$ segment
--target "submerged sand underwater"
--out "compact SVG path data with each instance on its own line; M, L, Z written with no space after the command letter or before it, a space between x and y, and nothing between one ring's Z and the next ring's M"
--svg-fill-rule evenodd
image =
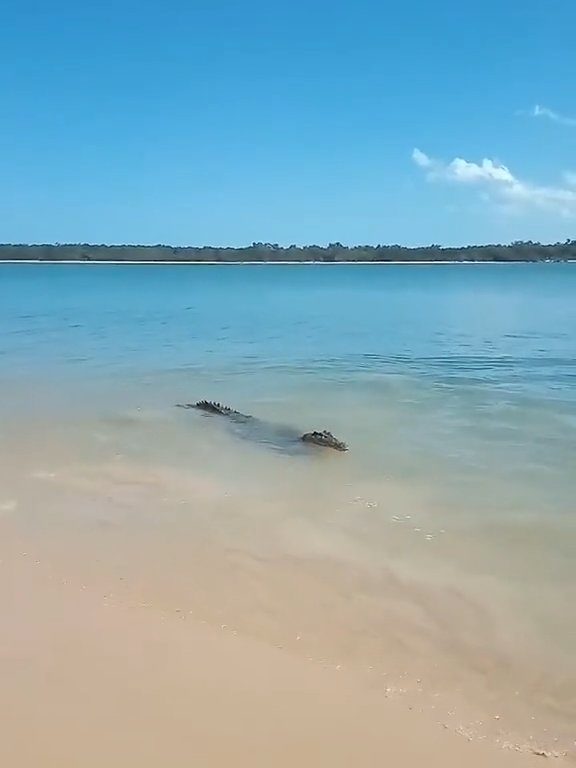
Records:
M9 544L13 536L44 569L76 589L92 584L105 606L140 608L160 620L188 617L325 668L354 673L368 689L423 711L437 723L472 740L493 742L528 752L539 751L562 754L572 749L576 668L572 651L575 625L573 582L566 581L560 595L552 575L569 580L571 544L557 531L523 521L521 531L511 521L468 524L441 510L425 488L393 479L369 480L354 455L317 450L300 456L280 453L227 432L222 423L170 407L146 412L136 409L83 421L18 424L17 435L5 429L0 475L3 540ZM24 591L21 599L35 603L34 592Z

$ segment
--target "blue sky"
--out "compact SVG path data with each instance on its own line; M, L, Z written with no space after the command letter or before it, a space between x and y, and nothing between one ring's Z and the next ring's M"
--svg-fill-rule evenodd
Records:
M554 241L576 236L576 2L569 0L484 0L481 4L449 0L329 0L166 0L162 3L147 0L20 2L4 1L0 13L0 242L105 242L243 245L255 240L282 243L355 243L452 244L533 239Z

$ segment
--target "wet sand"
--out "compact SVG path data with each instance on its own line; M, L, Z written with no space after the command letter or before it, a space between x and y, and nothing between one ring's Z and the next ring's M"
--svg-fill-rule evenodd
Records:
M312 751L314 764L350 764L329 761L330 750L349 756L341 742L325 738L332 699L336 702L333 731L360 756L355 763L371 765L364 728L383 729L384 737L370 737L369 749L408 749L414 727L428 750L461 747L495 749L497 755L571 752L573 737L571 663L556 655L553 666L520 612L508 614L500 585L454 578L440 566L465 556L469 565L483 564L488 548L479 540L435 530L418 493L389 481L379 486L345 471L346 465L324 454L299 461L268 453L223 434L191 444L179 421L161 421L167 434L158 441L157 418L123 414L107 420L35 423L31 430L19 419L13 432L5 423L0 451L0 555L2 574L2 652L3 706L17 722L6 726L6 749L45 750L107 743L100 733L104 717L112 739L131 755L141 737L145 753L162 762L149 744L151 722L158 720L158 750L178 745L170 764L190 758L185 738L204 711L202 700L217 702L223 713L220 724L203 724L204 732L242 728L239 735L283 754L280 727L269 710L279 708L299 749ZM230 761L205 745L207 764ZM29 726L43 735L17 741L18 730ZM80 722L66 738L62 733L65 721ZM532 548L527 537L520 548L525 560ZM275 705L273 690L290 692ZM362 718L347 709L351 696ZM378 720L383 704L391 722ZM503 541L508 560L513 550ZM52 764L67 765L60 755ZM131 766L128 756L118 765Z
M226 628L211 625L190 614L131 603L108 594L96 577L87 582L45 557L42 547L3 523L0 550L0 600L1 604L0 687L0 764L14 768L103 768L211 766L353 766L459 766L500 768L541 765L542 758L471 741L442 727L431 716L391 699L350 672L299 659L288 652Z

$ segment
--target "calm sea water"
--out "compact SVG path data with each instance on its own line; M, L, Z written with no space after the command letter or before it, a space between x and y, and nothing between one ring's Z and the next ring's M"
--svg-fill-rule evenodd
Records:
M455 390L469 386L497 387L505 394L519 394L559 401L572 399L575 370L576 332L576 268L570 264L414 266L317 265L169 266L5 265L0 265L0 319L2 330L3 373L38 370L70 376L76 366L87 372L160 372L181 368L222 370L236 374L259 371L320 376L339 381L368 373L419 377Z
M332 556L365 557L381 568L394 563L424 581L433 574L440 584L458 584L481 602L494 606L534 642L530 646L533 696L547 696L568 720L576 690L574 591L576 580L576 527L574 458L576 451L576 264L470 265L233 265L219 266L1 265L0 277L0 418L15 431L58 423L126 426L128 415L149 425L129 438L135 452L183 467L192 455L209 466L222 461L228 475L236 473L271 488L306 487L297 503L311 511L316 492L329 475L333 506L314 531L319 541L335 541L336 509L348 489L381 513L342 519ZM274 437L245 442L219 424L173 408L175 402L220 399L241 410L297 429L328 428L352 446L335 471L298 456L278 454ZM415 495L396 508L386 502L386 483ZM551 654L555 665L549 688L535 686ZM490 636L494 643L517 636L501 630Z

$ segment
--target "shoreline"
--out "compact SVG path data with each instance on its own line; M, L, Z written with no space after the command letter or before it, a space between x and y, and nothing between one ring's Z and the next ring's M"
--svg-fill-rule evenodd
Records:
M501 261L463 260L456 261L446 260L370 261L336 261L332 262L318 261L226 261L192 260L188 261L154 260L58 260L39 259L35 260L17 259L0 259L0 264L55 264L99 266L104 265L141 265L160 266L199 266L203 265L216 266L238 266L242 265L281 266L297 265L310 266L349 266L353 265L370 266L411 266L436 265L440 266L455 265L515 265L538 264L576 264L576 260L554 261L521 260Z

